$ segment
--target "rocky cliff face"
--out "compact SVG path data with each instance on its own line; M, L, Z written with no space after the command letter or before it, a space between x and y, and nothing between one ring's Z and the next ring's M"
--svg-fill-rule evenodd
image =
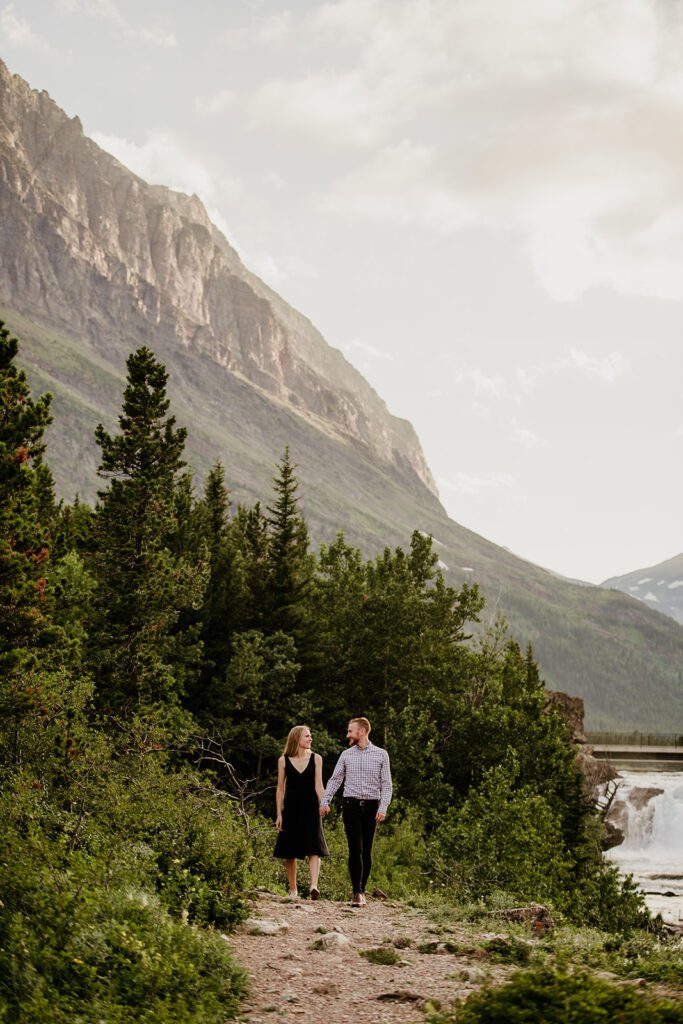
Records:
M203 353L226 371L266 393L328 433L364 444L382 462L411 472L434 495L437 489L411 424L390 415L383 401L337 350L331 348L311 324L244 267L235 251L211 222L200 200L143 182L85 136L78 118L71 119L43 92L36 92L0 62L0 299L14 309L82 338L98 355L110 359L146 343L163 359L180 348Z

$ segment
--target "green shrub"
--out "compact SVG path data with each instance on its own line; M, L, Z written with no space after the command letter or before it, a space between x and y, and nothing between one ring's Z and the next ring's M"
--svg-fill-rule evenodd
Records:
M680 941L663 941L653 934L641 931L625 937L613 937L602 943L600 950L593 950L588 962L592 966L598 966L614 972L624 977L636 977L655 982L683 988L683 948Z
M381 946L360 951L360 955L366 959L371 963L377 965L394 966L399 963L401 958L393 948Z
M432 940L426 942L420 943L417 947L418 952L422 954L439 954L445 952L454 954L458 954L463 952L462 948L456 943L449 941Z
M455 896L483 897L493 889L503 890L520 900L547 902L564 897L569 878L570 864L566 856L559 817L548 801L530 786L515 787L515 765L506 764L491 768L477 789L471 789L462 806L449 810L437 833L435 848L440 879Z
M517 973L508 984L495 988L488 987L473 995L448 1014L431 1014L428 1018L430 1024L537 1024L641 1024L683 1024L683 1005L668 1000L652 999L630 987L619 987L584 973L570 974L549 969Z
M501 937L497 936L482 944L482 948L489 954L491 961L500 963L527 964L531 958L532 946L529 942L521 940L515 936Z
M572 919L578 922L615 933L628 934L635 929L643 929L651 926L651 919L644 902L644 897L629 875L622 879L616 866L603 861L586 877L580 878L572 893L571 908Z
M17 1024L70 1024L78 1020L106 1020L108 1024L131 1024L140 1020L143 1007L145 1024L220 1024L236 1011L245 985L243 975L232 962L226 942L216 931L194 927L171 915L154 890L155 860L152 850L141 844L112 845L110 836L99 834L90 822L88 849L74 849L73 837L56 829L57 820L36 805L33 818L26 816L19 828L12 824L3 801L5 827L0 836L0 1019Z

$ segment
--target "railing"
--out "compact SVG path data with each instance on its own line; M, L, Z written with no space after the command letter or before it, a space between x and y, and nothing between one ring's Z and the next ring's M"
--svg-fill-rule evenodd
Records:
M586 733L587 742L592 745L609 746L626 746L683 748L683 734L668 734L639 732L621 733L592 731Z

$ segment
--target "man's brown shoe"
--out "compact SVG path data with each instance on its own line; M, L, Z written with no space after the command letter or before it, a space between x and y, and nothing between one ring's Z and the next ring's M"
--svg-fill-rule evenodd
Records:
M360 893L354 893L351 900L351 907L362 907L362 897Z
M360 893L361 906L366 906L367 902L366 897L364 893Z

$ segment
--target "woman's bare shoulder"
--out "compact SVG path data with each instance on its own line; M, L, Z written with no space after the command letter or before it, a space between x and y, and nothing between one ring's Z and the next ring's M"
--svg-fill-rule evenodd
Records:
M314 757L315 763L319 765L322 764L322 758L320 754L316 753L314 753Z
M278 759L278 766L283 767L285 766L285 757L283 753Z

